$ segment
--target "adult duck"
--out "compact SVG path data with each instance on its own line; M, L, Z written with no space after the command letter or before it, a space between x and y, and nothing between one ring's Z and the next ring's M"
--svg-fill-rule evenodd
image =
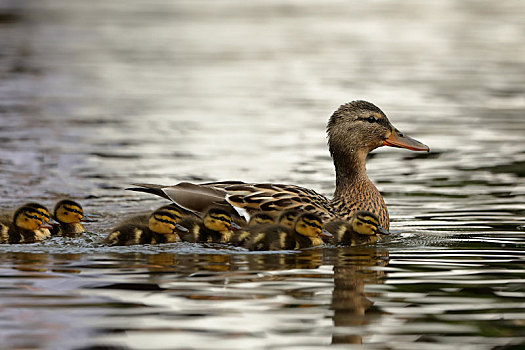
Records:
M324 220L329 221L339 218L348 220L357 210L367 210L378 216L380 225L387 230L389 229L389 215L384 201L380 193L368 177L366 171L365 163L368 153L381 146L399 147L415 151L429 151L429 147L403 134L392 125L385 114L377 106L365 101L353 101L339 107L330 118L327 127L329 150L335 166L336 178L335 192L331 200L309 189L293 185L262 183L247 183L236 181L216 182L197 184L183 182L173 186L167 186L147 184L136 184L132 190L150 193L172 200L183 207L198 212L203 212L211 205L231 205L240 213L249 215L256 212L267 212L273 215L288 209L295 209L312 212L318 215Z

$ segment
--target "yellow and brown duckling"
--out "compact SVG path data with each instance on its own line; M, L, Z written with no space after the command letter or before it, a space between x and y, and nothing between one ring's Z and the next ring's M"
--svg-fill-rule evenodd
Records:
M379 240L379 235L387 235L390 233L379 225L379 218L374 214L367 211L359 211L354 213L350 220L335 220L326 224L324 228L334 236L327 241L335 245L343 245L354 246L364 244L375 243Z
M388 146L408 149L415 151L430 151L427 146L409 137L398 130L392 125L383 111L373 104L365 101L354 101L340 106L332 115L327 123L328 145L336 171L334 198L329 199L310 189L294 185L263 183L247 183L236 181L215 182L199 184L184 182L171 186L148 184L137 184L132 190L154 194L169 199L184 207L200 213L213 203L217 204L230 205L240 213L245 211L248 215L260 211L267 212L273 215L287 209L294 208L317 214L326 222L340 218L349 220L353 213L359 210L368 210L378 216L380 225L386 229L389 229L389 215L382 196L367 175L365 163L368 153L381 146Z
M68 199L59 201L55 206L53 213L53 219L58 223L52 226L51 233L53 235L76 235L85 232L84 226L80 223L84 215L82 206L78 203L71 200Z
M152 213L149 217L147 224L140 222L132 222L128 221L113 229L106 239L106 243L113 245L127 245L148 244L171 243L176 242L178 237L175 231L179 218L170 211L160 208Z
M187 217L180 221L177 231L182 241L197 243L229 243L233 233L231 228L241 228L232 222L232 215L225 209L218 207L213 207L208 209L201 220L193 217Z
M248 239L251 235L250 229L252 229L257 226L264 225L269 225L274 224L276 218L266 213L262 212L258 212L251 216L246 228L247 230L240 229L234 231L231 238L230 243L236 246L242 246Z
M50 237L50 233L47 227L47 223L50 217L49 212L44 206L37 203L30 203L22 206L17 209L11 219L2 219L0 222L0 243L6 244L27 243L34 243Z
M319 215L312 213L302 213L297 218L292 229L286 226L277 224L257 226L252 230L247 230L249 233L249 238L243 246L250 250L262 251L277 250L288 250L308 248L321 245L324 243L321 236L328 233L323 232L323 222Z

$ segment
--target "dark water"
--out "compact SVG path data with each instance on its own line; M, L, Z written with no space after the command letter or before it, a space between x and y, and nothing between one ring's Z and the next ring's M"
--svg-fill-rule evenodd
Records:
M60 197L79 199L92 220L84 238L55 239L39 244L0 247L0 344L2 349L83 349L98 346L140 349L279 349L349 348L349 343L372 349L516 349L525 347L525 16L523 1L377 1L365 3L354 1L153 1L9 0L0 2L0 207L6 210L33 199L52 207ZM254 254L238 249L177 243L151 247L106 247L99 243L107 230L123 216L164 204L162 200L122 190L134 182L166 183L230 179L295 183L329 194L333 191L333 167L326 148L324 126L329 116L340 104L355 99L366 99L380 106L398 128L429 145L433 151L427 155L392 149L379 149L370 156L367 171L385 196L396 235L375 246L317 249L288 253Z

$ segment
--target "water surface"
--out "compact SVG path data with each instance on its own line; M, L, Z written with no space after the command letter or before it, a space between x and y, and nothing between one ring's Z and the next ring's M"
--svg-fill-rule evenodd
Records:
M91 218L86 236L72 239L57 238L38 244L0 247L0 342L4 348L45 349L86 349L98 346L120 349L299 349L364 347L374 349L518 349L525 343L525 238L525 85L524 4L519 0L469 2L450 0L433 3L414 1L380 2L303 1L299 2L263 1L246 3L235 1L89 1L44 0L36 2L7 1L0 4L0 168L0 207L6 211L33 199L52 207L59 198L68 197L80 201ZM157 246L107 247L100 243L109 228L125 215L165 205L164 200L123 190L134 182L168 183L230 179L295 183L331 196L334 176L323 129L329 116L340 104L361 98L379 105L399 129L431 146L429 155L394 149L379 149L369 156L368 172L386 199L395 235L376 245L344 248L327 247L296 252L251 253L235 248L177 243Z

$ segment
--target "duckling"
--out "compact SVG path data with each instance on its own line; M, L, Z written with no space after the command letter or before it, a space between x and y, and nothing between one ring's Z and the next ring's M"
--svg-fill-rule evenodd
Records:
M311 213L302 213L297 218L292 229L283 225L278 224L259 226L255 227L244 247L251 250L263 251L270 250L289 250L307 248L321 245L324 243L321 237L323 230L323 223L321 218L317 214Z
M250 217L250 219L246 228L250 229L256 226L273 224L275 220L273 216L263 212L258 212ZM236 246L242 246L248 239L251 235L251 232L246 230L235 230L231 238L230 243Z
M374 243L378 241L378 235L387 235L390 233L379 225L379 219L376 215L368 211L356 211L349 221L343 220L337 220L330 222L325 225L325 229L333 234L333 236L329 241L335 245L348 245L352 246L369 243Z
M30 204L19 207L15 212L11 220L1 220L0 225L0 243L7 243L11 244L18 243L33 243L44 240L50 236L49 231L45 226L47 224L46 217L49 221L49 213L45 207L37 203L28 203Z
M79 234L85 232L85 228L80 222L83 217L83 211L82 206L78 203L74 201L66 199L60 201L55 205L53 213L53 217L58 223L57 225L53 225L51 232L52 235L74 235Z
M126 245L147 244L170 243L177 241L177 235L175 231L179 219L171 212L162 207L154 211L149 217L148 224L128 222L124 223L113 229L106 239L106 243L113 245Z
M232 228L241 228L232 222L232 215L225 209L217 207L211 207L204 215L202 221L192 217L187 217L179 222L179 225L186 229L182 230L178 227L177 231L182 241L197 243L229 243L232 236Z
M37 211L43 222L43 226L39 229L46 238L51 236L51 231L49 230L53 227L49 225L46 224L50 221L50 213L46 207L38 203L34 202L30 202L23 205L23 207L29 207L33 208Z

